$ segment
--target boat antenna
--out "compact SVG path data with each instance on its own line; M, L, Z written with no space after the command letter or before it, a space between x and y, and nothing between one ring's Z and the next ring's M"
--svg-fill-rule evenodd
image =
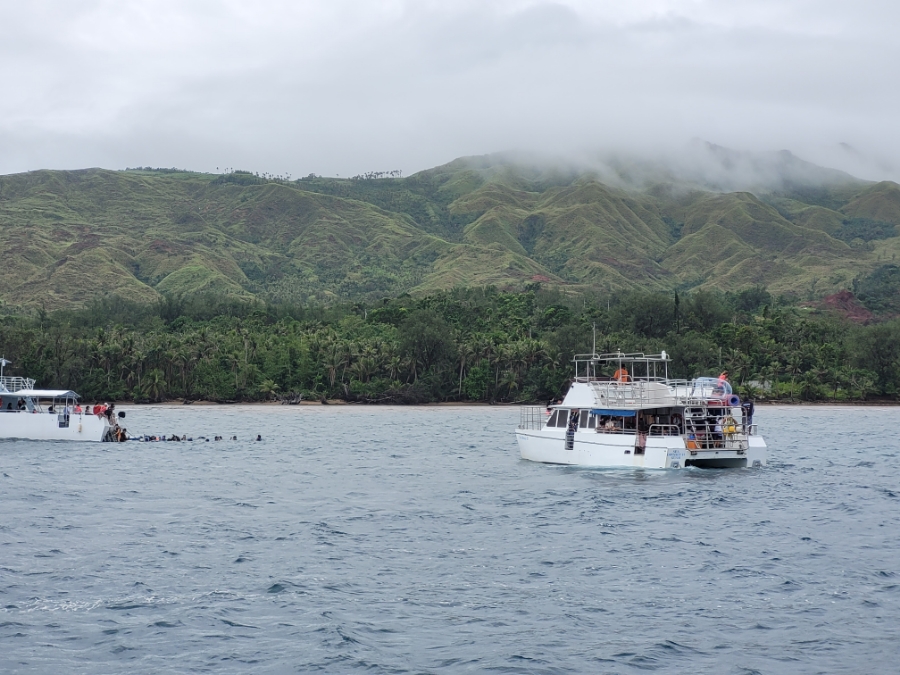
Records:
M593 335L593 339L592 356L596 356L597 352L596 351L596 323L592 323Z

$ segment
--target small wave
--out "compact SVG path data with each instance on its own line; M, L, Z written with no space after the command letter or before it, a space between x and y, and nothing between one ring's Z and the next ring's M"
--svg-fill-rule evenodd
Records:
M226 619L221 619L222 622L231 627L244 628L259 629L259 627L254 625L244 624Z
M119 645L112 649L112 654L120 654L129 651L133 651L137 648L133 647L129 647L124 645Z
M150 605L146 603L138 602L125 602L123 603L119 603L109 604L105 606L106 609L113 610L128 610L149 607Z
M658 643L655 646L665 651L681 654L702 654L702 651L690 646L681 644L671 640L666 640L666 641Z
M271 594L277 594L282 593L295 588L295 584L290 583L285 581L286 582L277 582L273 584L267 588L266 593Z

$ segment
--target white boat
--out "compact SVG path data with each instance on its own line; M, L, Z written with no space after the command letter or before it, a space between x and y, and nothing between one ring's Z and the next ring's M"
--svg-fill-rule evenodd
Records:
M92 409L81 407L78 403L79 395L73 391L35 389L33 379L0 375L0 439L100 441L116 441L115 433L118 429L107 414L94 414ZM0 358L0 373L8 361Z
M724 376L679 380L668 378L668 356L664 351L657 355L615 353L575 355L576 374L562 402L545 407L523 407L516 434L522 459L547 463L596 467L683 468L687 466L716 467L758 467L767 464L767 446L752 420L753 404L743 406Z

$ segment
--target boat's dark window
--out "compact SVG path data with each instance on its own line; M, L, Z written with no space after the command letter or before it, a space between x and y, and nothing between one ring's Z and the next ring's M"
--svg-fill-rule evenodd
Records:
M554 409L551 414L547 421L546 426L549 427L555 427L556 423L556 419L558 415L559 411Z
M593 418L588 410L582 410L580 413L580 420L579 424L580 428L592 428L591 425Z
M566 428L567 424L569 412L568 410L560 410L557 418L556 425L557 427L561 427Z

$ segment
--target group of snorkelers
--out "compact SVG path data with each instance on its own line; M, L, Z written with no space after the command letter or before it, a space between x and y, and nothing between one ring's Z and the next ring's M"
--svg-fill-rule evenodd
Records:
M175 433L170 436L163 435L146 435L130 438L129 440L145 442L161 442L202 441L206 442L213 441L221 441L225 440L222 436L216 435L211 439L205 436L191 437L185 435L179 436ZM257 441L263 441L262 437L259 433L254 440ZM238 437L234 435L227 440L237 441Z

